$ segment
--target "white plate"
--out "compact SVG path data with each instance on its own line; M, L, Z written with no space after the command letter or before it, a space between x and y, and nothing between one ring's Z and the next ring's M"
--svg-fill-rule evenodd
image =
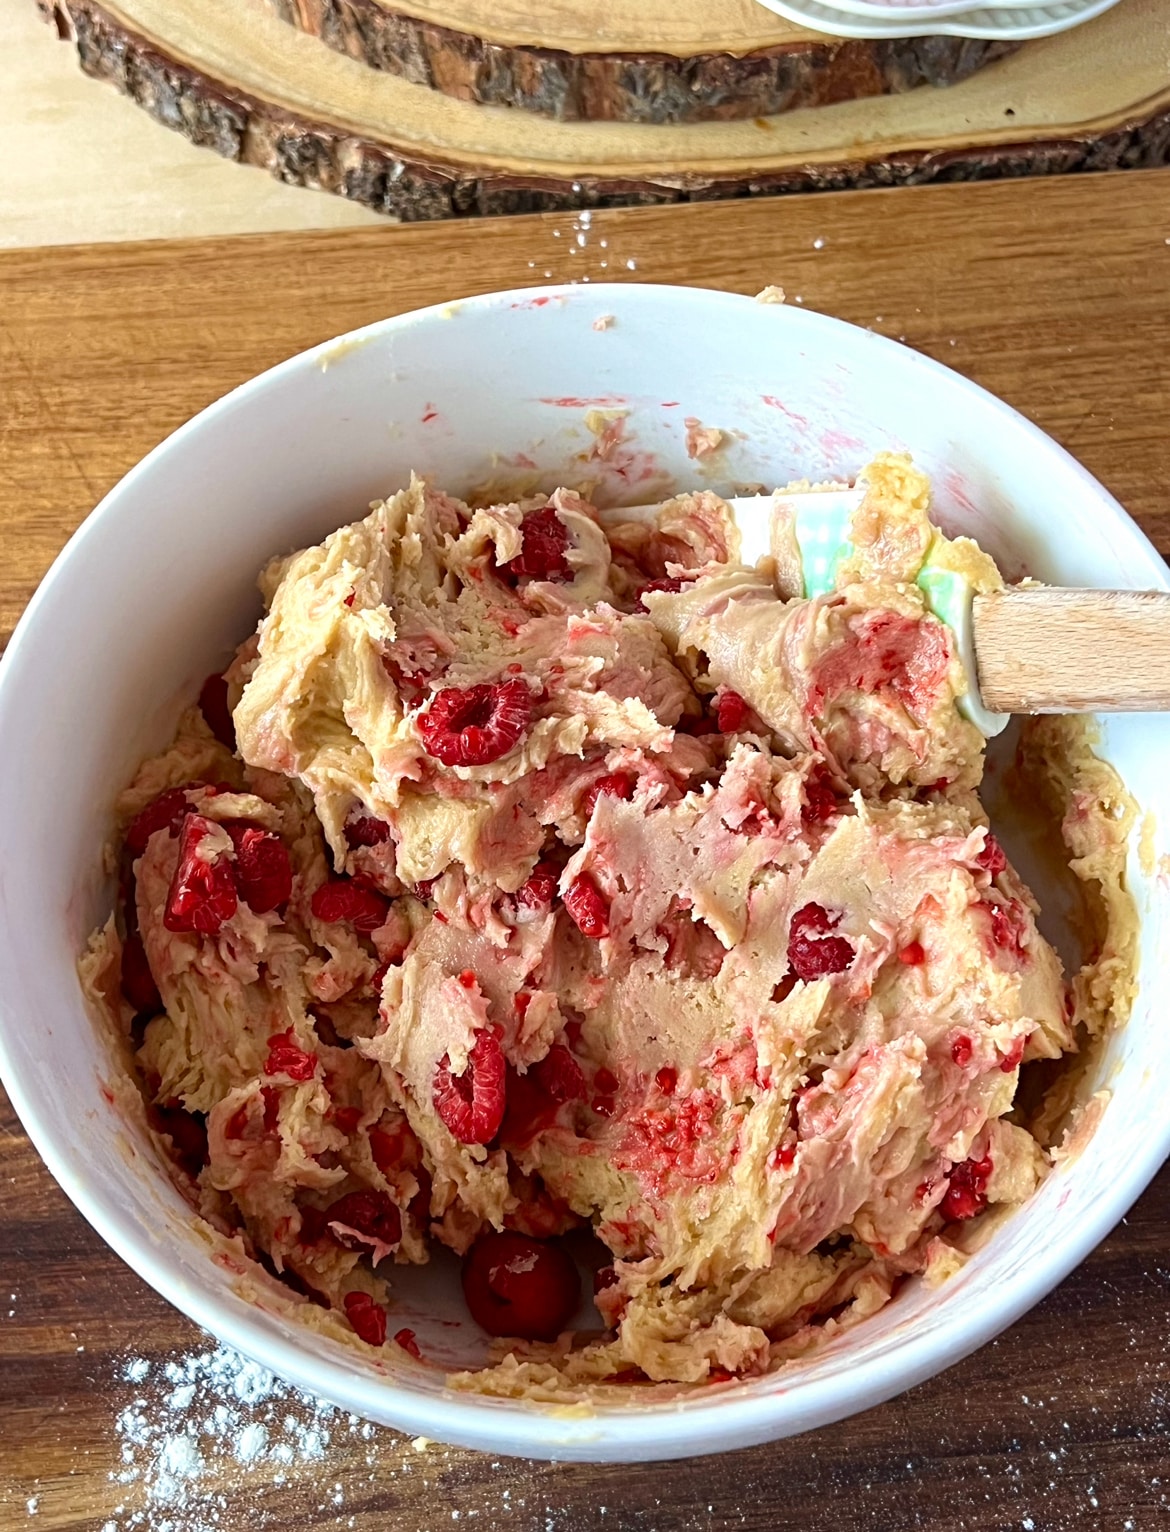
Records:
M942 35L1001 41L1027 40L1052 35L1083 23L1109 10L1119 0L1067 0L1047 5L1021 5L1011 8L985 7L940 15L936 10L924 15L924 5L914 5L911 14L887 15L869 0L869 9L877 14L849 14L867 4L867 0L840 0L849 10L815 0L759 0L773 12L817 32L851 38L879 39ZM947 9L956 0L940 0Z

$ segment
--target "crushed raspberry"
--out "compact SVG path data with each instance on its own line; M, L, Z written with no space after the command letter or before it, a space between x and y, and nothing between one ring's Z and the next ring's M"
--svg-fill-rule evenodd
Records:
M311 896L310 907L314 916L326 923L347 923L360 933L370 934L385 923L389 910L389 901L375 890L348 879L333 878L318 887Z
M743 728L749 711L747 703L741 695L731 690L722 690L718 695L715 706L715 715L719 733L733 733Z
M651 580L639 591L639 601L644 605L644 597L648 594L656 592L677 593L681 591L685 583L682 577L674 576Z
M503 1120L506 1102L505 1061L500 1043L491 1031L480 1030L470 1051L466 1070L459 1076L452 1075L449 1056L445 1054L436 1071L432 1093L435 1110L446 1127L459 1142L467 1144L485 1144L495 1137Z
M837 813L839 806L829 773L819 765L814 771L810 772L804 783L805 802L802 808L802 820L807 823L823 822Z
M588 874L578 874L563 896L563 905L575 923L585 936L595 939L601 939L610 935L608 903Z
M594 1082L596 1088L601 1094L612 1095L616 1093L619 1082L611 1071L603 1066L595 1072Z
M672 1095L677 1085L677 1070L668 1066L658 1070L655 1076L655 1083L657 1087L663 1094Z
M603 795L613 796L622 800L629 800L633 795L637 779L633 773L625 771L616 771L602 776L589 787L582 802L582 812L585 818L591 817L599 797Z
M782 1169L789 1168L795 1161L797 1150L795 1143L776 1147L772 1157L772 1168Z
M569 532L550 504L525 515L521 523L522 548L520 554L509 563L508 568L513 575L560 582L571 580L572 572L566 553L569 543Z
M432 898L434 888L438 880L438 876L420 881L413 885L413 891L416 898L421 901L426 901Z
M403 1327L393 1337L394 1342L415 1359L421 1361L422 1357L415 1333L412 1329Z
M469 990L476 988L478 983L475 973L471 970L464 970L458 976L458 981L461 986Z
M417 1157L413 1136L403 1123L396 1130L390 1131L380 1128L372 1128L369 1133L369 1142L374 1163L382 1174L388 1176L402 1166L412 1169Z
M970 1159L954 1167L951 1171L947 1190L939 1206L943 1217L949 1222L965 1220L975 1216L987 1206L986 1186L992 1171L992 1162L989 1156L977 1161Z
M921 943L917 941L910 941L898 953L899 961L908 966L921 966L925 961L925 951Z
M965 1034L960 1034L951 1043L951 1053L952 1059L955 1065L960 1068L966 1068L973 1056L973 1040Z
M982 850L975 858L976 864L988 872L993 879L1005 870L1008 864L1006 855L994 834L987 832Z
M346 1316L358 1337L371 1346L380 1347L385 1344L387 1328L387 1316L385 1310L364 1292L353 1291L346 1294L343 1301Z
M158 831L165 829L172 835L176 835L190 808L186 795L190 789L205 787L203 783L193 782L183 786L169 789L144 807L128 825L125 835L125 846L135 859L144 852L151 836Z
M171 932L191 932L207 935L214 935L234 916L238 907L238 896L230 862L226 857L220 856L205 861L199 854L200 844L217 828L208 818L189 812L183 821L180 836L179 858L167 895L163 918L164 927Z
M312 1079L316 1073L317 1059L315 1055L307 1052L296 1042L294 1029L290 1028L285 1032L269 1036L269 1049L263 1072L269 1075L282 1074L295 1081L306 1081Z
M344 1248L365 1253L371 1243L391 1247L397 1245L401 1238L402 1226L400 1210L384 1191L360 1190L345 1195L324 1209L324 1220L333 1239Z
M224 826L232 840L236 855L235 878L239 893L255 914L267 913L285 905L291 896L293 876L291 860L287 849L278 834L241 822L228 822Z
M1021 1063L1027 1039L1021 1034L1013 1043L1007 1054L1002 1057L1000 1063L1000 1070L1005 1073L1011 1073Z
M558 878L558 871L551 863L540 861L528 878L515 893L514 898L517 905L530 910L542 912L548 910L551 906L555 895Z
M737 1376L725 1368L718 1366L711 1366L705 1381L710 1384L720 1384L732 1381Z
M225 677L219 674L212 674L205 679L199 695L199 706L208 725L216 739L229 750L234 753L236 749L236 739L233 719L228 700L228 687Z
M446 688L435 694L428 709L417 717L417 725L424 747L430 755L446 766L478 766L492 763L510 752L527 732L532 719L533 697L524 680L516 679L493 684L481 684L466 688Z
M593 1290L595 1295L616 1284L619 1280L618 1274L613 1264L599 1268L595 1271L593 1279Z
M1012 899L1005 906L986 902L990 920L992 940L996 948L1012 953L1017 959L1025 956L1025 938L1027 931L1024 907L1018 900Z
M193 1114L175 1105L155 1108L150 1115L157 1130L171 1139L176 1160L192 1177L197 1176L208 1162L208 1141L205 1117L200 1114Z
M351 848L370 847L386 843L391 837L391 827L387 822L369 815L358 815L348 818L343 829L348 844Z
M841 915L831 916L820 904L810 903L795 912L791 920L787 956L791 969L799 979L807 982L848 968L854 960L855 951L851 943L843 937L827 935L841 920Z
M560 1044L554 1044L544 1058L536 1063L531 1070L548 1096L558 1104L583 1098L586 1093L586 1082L580 1067L567 1048Z
M348 1137L353 1135L357 1129L364 1111L358 1107L335 1107L332 1113L332 1121L337 1128Z
M151 970L140 934L135 931L128 934L123 944L121 964L121 987L124 996L136 1014L154 1015L162 1009L162 1000Z
M488 1334L550 1341L563 1331L576 1309L580 1298L580 1281L577 1269L563 1248L515 1232L490 1233L477 1240L465 1258L462 1275L463 1293L472 1317Z

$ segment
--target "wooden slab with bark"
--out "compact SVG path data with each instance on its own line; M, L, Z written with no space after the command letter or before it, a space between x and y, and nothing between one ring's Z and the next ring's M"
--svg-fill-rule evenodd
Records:
M945 91L919 91L742 121L670 124L536 121L530 114L459 101L332 51L274 16L262 0L36 0L76 47L83 70L123 91L162 123L230 158L260 166L282 180L333 192L405 220L620 204L670 202L794 191L1162 164L1170 157L1170 73L1165 56L1170 0L1128 0L1084 27L1035 43Z
M465 101L524 109L560 120L609 120L657 124L749 118L916 88L952 85L1018 45L939 36L886 40L853 40L829 37L798 26L748 0L540 0L392 0L264 0L273 13L335 49L370 66Z

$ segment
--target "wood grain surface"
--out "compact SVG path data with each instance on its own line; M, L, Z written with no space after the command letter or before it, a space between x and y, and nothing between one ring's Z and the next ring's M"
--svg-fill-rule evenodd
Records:
M1125 1221L1058 1290L990 1347L886 1406L810 1436L723 1457L655 1467L560 1467L499 1460L432 1446L422 1452L398 1435L327 1413L239 1372L106 1249L49 1179L9 1107L0 1108L0 1528L81 1532L304 1532L311 1527L376 1532L514 1528L519 1532L764 1529L978 1532L1150 1532L1170 1526L1170 1175L1163 1172ZM1062 441L1130 507L1164 553L1170 550L1170 439L1170 171L1087 177L594 214L584 247L572 216L174 244L109 246L0 254L0 625L5 635L66 535L134 460L193 412L251 374L304 346L393 311L544 277L675 281L751 292L776 281L803 302L901 338L997 391Z
M113 85L161 123L201 146L295 184L325 190L404 220L667 202L1062 171L1160 166L1170 157L1170 81L1165 52L1170 0L1129 0L1078 28L1035 42L944 90L923 89L728 122L533 121L531 114L458 99L339 53L281 20L259 0L36 0L91 76Z

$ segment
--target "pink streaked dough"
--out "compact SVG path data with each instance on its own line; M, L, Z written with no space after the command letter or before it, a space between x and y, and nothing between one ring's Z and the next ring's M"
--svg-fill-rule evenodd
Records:
M1010 1114L1022 1064L1073 1049L1077 1004L977 798L983 740L955 707L965 683L950 632L928 612L912 578L927 550L987 590L1001 581L974 543L946 540L928 521L928 484L903 457L875 461L834 592L803 600L793 529L776 525L771 559L745 568L728 506L708 492L669 501L655 524L615 522L572 491L474 510L419 481L314 547L272 564L260 581L268 612L226 673L238 754L191 709L169 751L145 764L119 804L125 908L95 937L82 967L88 987L132 1046L154 1123L202 1215L283 1277L307 1317L328 1306L367 1344L383 1347L394 1263L424 1263L437 1242L465 1254L497 1230L541 1240L594 1230L598 1328L503 1343L495 1365L454 1379L458 1387L556 1398L606 1381L696 1383L762 1372L876 1311L915 1272L939 1279L959 1267L972 1218L1030 1195L1052 1157ZM532 1259L508 1270L554 1328L562 1312Z

